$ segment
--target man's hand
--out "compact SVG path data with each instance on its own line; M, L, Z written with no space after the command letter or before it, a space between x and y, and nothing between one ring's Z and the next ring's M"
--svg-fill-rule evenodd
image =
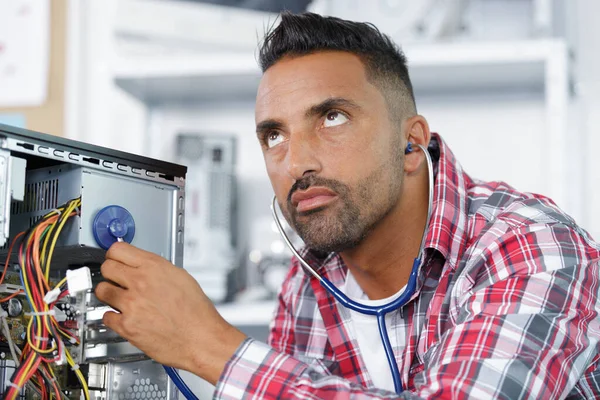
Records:
M219 315L214 306L191 275L155 254L136 248L126 243L116 243L107 251L106 260L100 269L104 278L115 283L101 282L96 289L96 296L101 301L120 311L120 313L108 312L103 316L104 323L118 334L129 341L153 359L160 363L189 371L215 384L227 362L244 339L245 335L229 324Z

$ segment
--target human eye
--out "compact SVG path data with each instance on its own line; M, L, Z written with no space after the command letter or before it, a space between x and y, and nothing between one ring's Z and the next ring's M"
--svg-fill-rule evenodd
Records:
M323 126L326 127L333 127L341 125L345 123L349 120L347 116L341 112L336 110L331 110L326 113L324 123L323 121Z
M267 148L272 148L282 142L284 138L282 134L280 132L276 131L270 131L265 134L264 142Z

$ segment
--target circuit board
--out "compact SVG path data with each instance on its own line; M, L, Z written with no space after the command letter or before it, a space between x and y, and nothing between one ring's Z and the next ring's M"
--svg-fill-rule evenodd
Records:
M27 315L32 310L25 294L21 294L5 302L1 302L1 307L8 315L6 319L11 338L17 347L22 349L27 342L26 332L28 324L32 317ZM80 385L77 379L67 364L63 365L55 365L52 367L56 376L58 385L62 388L66 399L80 400ZM57 304L55 308L58 314L62 314L60 325L65 328L73 330L77 328L76 317L76 307L70 303L68 298ZM14 272L7 272L3 283L0 287L0 299L6 297L16 290L22 288L20 277L18 273ZM2 331L0 331L0 360L7 362L13 361L8 344L7 339ZM27 390L27 395L21 398L29 400L37 400L42 399L40 395L31 390ZM53 288L60 280L50 278L49 283ZM86 366L81 365L82 372L85 372Z

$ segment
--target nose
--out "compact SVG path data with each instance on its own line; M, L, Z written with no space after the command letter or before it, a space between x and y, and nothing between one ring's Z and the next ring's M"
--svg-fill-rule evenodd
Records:
M322 167L316 152L316 145L310 134L297 133L290 135L286 157L287 159L287 170L292 179L296 180L300 179L306 175L314 174L320 172Z

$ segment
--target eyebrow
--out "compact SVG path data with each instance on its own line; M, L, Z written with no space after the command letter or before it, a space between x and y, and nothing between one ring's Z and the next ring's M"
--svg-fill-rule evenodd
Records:
M310 118L316 116L320 116L332 109L339 108L348 108L357 110L361 108L359 105L351 100L339 97L333 97L325 100L318 104L311 106L305 113L305 118Z
M278 130L282 128L283 127L283 123L277 120L273 119L267 119L257 124L256 129L256 133L259 134L263 132L265 132L273 130Z
M306 118L310 118L322 115L331 109L340 108L344 108L358 110L361 108L358 104L351 100L339 97L332 97L312 106L306 110L305 115ZM267 119L257 124L256 129L256 133L259 134L266 131L276 130L281 129L284 125L281 121L274 119Z

